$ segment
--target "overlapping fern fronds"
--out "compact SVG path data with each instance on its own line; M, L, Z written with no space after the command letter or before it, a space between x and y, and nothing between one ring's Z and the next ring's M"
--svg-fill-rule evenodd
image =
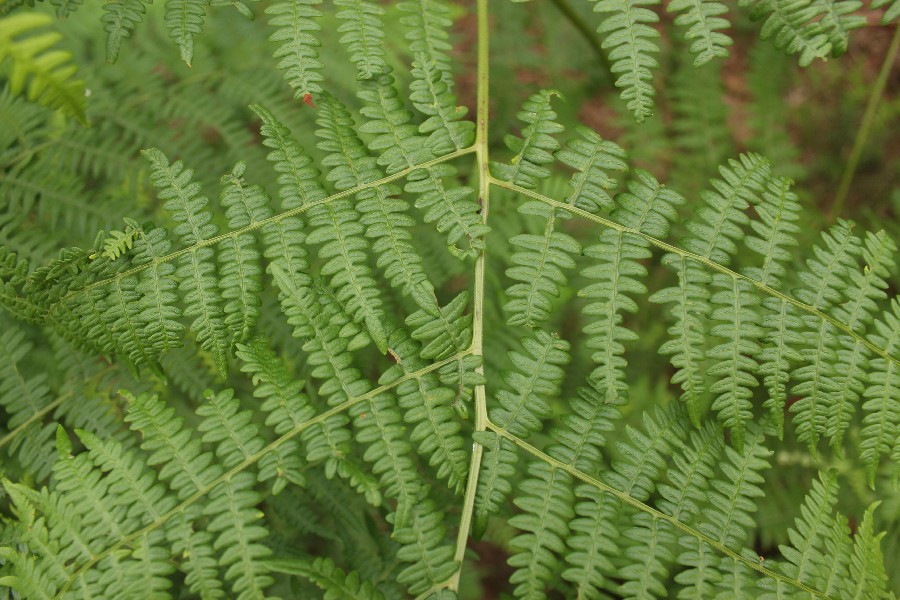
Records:
M403 60L394 57L385 23L392 8L367 0L339 0L333 16L312 0L268 4L277 63L298 101L286 112L265 102L249 107L258 120L245 153L221 174L196 171L190 152L143 151L155 222L127 219L125 230L99 234L92 248L68 248L39 268L5 248L0 249L0 306L27 325L6 325L0 336L0 407L7 416L0 513L0 586L26 598L129 597L278 598L324 590L325 597L454 599L461 592L471 536L506 541L514 596L545 599L552 587L571 597L683 598L748 597L880 598L888 594L877 502L900 470L900 303L893 296L896 246L885 232L865 233L842 219L807 250L801 236L799 198L765 158L748 152L725 162L695 200L631 165L626 150L585 126L563 127L556 90L538 91L521 106L521 131L504 138L512 160L491 160L486 0L479 2L479 102L472 121L457 103L449 43L452 11L439 0L402 2ZM600 0L601 32L624 95L640 118L651 111L657 34L652 1ZM792 498L797 517L765 561L753 549L771 473L792 460L817 477ZM726 52L718 3L673 3L701 64ZM167 2L163 20L187 63L207 12L242 2ZM142 2L109 2L105 9L110 59L144 14ZM325 30L342 46L355 95L332 89L322 43ZM843 5L809 17L833 50L853 23ZM864 466L869 486L843 516L839 495L850 486L831 464ZM436 253L466 276L433 274ZM27 357L42 336L52 336L54 351ZM486 356L486 339L502 337L503 356ZM40 375L35 364L61 364ZM657 373L637 373L668 361Z

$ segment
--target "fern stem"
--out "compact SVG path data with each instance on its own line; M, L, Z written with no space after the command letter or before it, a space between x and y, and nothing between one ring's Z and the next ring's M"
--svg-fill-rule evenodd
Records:
M900 357L893 356L884 349L877 346L847 325L834 317L823 312L811 305L807 304L770 287L764 283L746 276L717 263L713 260L670 244L641 232L583 210L564 202L558 201L523 187L491 177L491 183L520 194L528 196L552 206L566 210L573 214L608 228L638 236L644 239L653 246L699 263L713 270L747 282L766 294L780 299L831 324L845 334L868 348L874 353L900 367Z
M219 485L244 471L278 448L310 427L326 420L333 416L346 411L357 404L371 399L392 389L409 380L418 378L462 358L471 353L469 349L415 371L408 373L389 383L370 390L365 393L347 400L297 425L292 429L265 446L257 452L246 457L243 461L204 486L199 486L197 491L157 519L141 529L119 539L116 543L93 556L73 573L55 596L54 600L62 600L72 585L81 575L104 558L123 547L166 524L170 519L183 512L208 494Z
M99 280L69 293L53 303L47 308L41 308L35 318L52 319L55 309L69 300L96 288L105 286L153 267L161 263L172 261L183 255L194 252L203 247L214 246L222 241L238 237L271 224L277 223L286 218L304 213L312 208L330 203L343 198L355 195L366 189L373 189L403 178L416 170L425 168L476 152L478 148L474 145L419 164L412 165L391 175L331 195L318 201L276 214L266 219L255 221L244 227L223 233L161 257L155 260L121 272L114 276Z
M52 402L40 410L31 415L29 418L14 429L10 431L0 439L0 448L12 441L17 435L34 423L42 420L44 416L51 412L69 397L73 394L68 392L61 395Z
M597 55L604 72L607 74L611 73L609 61L598 39L597 32L587 24L579 13L574 10L567 0L552 0L551 2L581 35Z
M491 178L489 170L489 25L488 0L477 0L477 78L476 139L475 144L479 186L478 199L481 209L482 223L487 224L489 208L489 197ZM458 564L457 569L448 582L447 589L457 592L461 574L471 526L484 446L474 443L455 550L455 560ZM476 356L483 357L485 271L486 267L486 252L484 248L476 259L473 295L473 332L471 353ZM486 391L482 383L474 388L475 415L474 424L475 432L485 431L487 422ZM484 371L481 363L476 371L483 375Z
M889 48L870 94L860 127L857 131L851 153L845 166L835 199L830 212L829 219L833 220L842 212L860 159L876 116L878 106L889 76L900 48L900 26L896 26Z
M764 575L797 588L813 596L827 600L831 598L825 593L814 589L797 580L768 569L758 562L745 557L705 534L683 523L676 518L647 505L624 492L608 485L568 464L555 459L518 437L491 422L487 422L488 428L539 459L556 468L564 471L576 478L612 496L642 512L647 513L655 519L665 521L681 531L699 540L732 559Z

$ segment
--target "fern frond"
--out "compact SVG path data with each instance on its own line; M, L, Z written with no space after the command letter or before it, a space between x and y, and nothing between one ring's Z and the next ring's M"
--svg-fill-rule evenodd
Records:
M639 261L651 256L648 242L642 236L611 229L602 232L599 243L586 249L584 254L597 262L583 271L583 275L593 281L579 291L579 295L590 299L591 303L585 306L584 315L597 318L583 328L588 336L585 346L594 351L592 358L596 366L591 374L593 385L606 396L606 401L616 403L616 399L625 399L628 387L625 378L624 342L636 340L636 334L621 325L624 318L623 312L634 313L639 308L631 295L638 296L645 294L648 288L639 280L647 275L647 270ZM683 203L683 199L676 193L663 187L648 172L636 170L627 191L616 196L618 206L609 217L624 226L657 238L666 236L670 222L678 216L675 207Z
M545 598L544 587L556 574L558 560L553 553L564 553L569 522L574 516L572 506L574 499L570 475L541 461L532 461L527 468L527 478L518 485L518 495L514 502L523 512L510 519L510 525L524 532L511 539L510 546L514 553L507 562L516 569L509 582L516 584L515 596L525 598Z
M577 594L581 597L599 598L602 589L612 587L607 579L616 557L629 551L636 544L624 537L619 525L622 521L619 516L633 514L633 508L624 506L614 497L591 485L582 483L576 486L575 491L578 501L575 505L575 517L570 523L571 532L568 543L574 551L566 556L569 567L563 574L564 578L576 585ZM665 467L665 459L675 441L685 436L682 413L673 404L669 410L657 410L654 415L644 414L645 433L631 427L626 428L627 437L619 443L620 458L612 462L611 468L600 475L604 483L640 501L646 500L653 491L658 476ZM627 595L633 586L627 584L621 591Z
M701 422L701 414L706 388L704 365L705 354L703 350L705 335L704 321L700 317L707 315L709 304L709 293L706 287L710 282L710 277L696 264L678 255L669 254L664 257L663 262L677 273L678 287L669 287L654 293L650 298L651 302L662 303L673 302L672 312L675 322L667 330L673 338L663 343L659 350L660 354L668 354L672 356L671 363L678 370L671 379L672 383L681 385L682 390L681 399L687 404L690 417L695 426L699 426Z
M52 108L59 109L86 124L86 102L84 82L73 78L78 68L70 62L72 57L69 52L54 48L62 36L57 32L40 31L52 22L48 15L31 12L19 12L12 15L0 18L0 65L9 59L8 84L12 94L19 95L24 91L28 99Z
M262 600L269 597L264 590L274 582L263 561L270 556L271 550L260 541L268 536L268 530L257 523L263 516L255 507L262 499L262 495L253 489L256 479L252 473L244 471L218 485L210 494L204 513L210 519L207 528L215 537L213 547L222 553L218 562L225 570L225 580L232 580L232 596L241 600Z
M447 234L448 251L459 258L474 257L484 248L484 238L491 229L482 222L479 212L480 208L474 200L474 190L467 186L451 187L447 184L457 176L457 169L452 165L443 163L423 170L417 170L410 173L404 191L417 195L415 207L425 210L424 220L429 223L435 222L437 231ZM460 247L460 241L466 242Z
M552 311L552 298L559 296L560 290L568 282L564 271L576 267L572 256L581 254L581 246L571 235L555 230L556 220L556 210L539 201L529 201L519 207L519 213L539 216L547 221L542 235L530 234L519 234L509 241L515 248L510 260L512 266L506 272L508 277L518 282L507 288L507 294L511 299L504 307L509 316L507 322L511 325L525 325L533 327L547 321Z
M123 39L130 38L136 26L143 21L147 5L151 4L153 0L109 0L103 6L104 13L100 20L104 23L104 29L107 33L106 60L111 63L116 63Z
M398 500L396 523L399 528L405 525L417 500L420 485L415 476L416 471L410 457L411 449L402 434L400 413L392 399L386 394L378 394L364 403L349 409L354 420L357 441L369 447L363 457L373 465L373 473L379 477L381 486L387 495ZM337 406L354 397L362 395L369 391L370 386L357 369L351 367L352 357L347 351L350 336L342 333L342 315L325 302L325 309L317 315L307 313L309 327L305 330L295 327L295 336L306 339L304 347L310 354L309 362L315 366L311 374L321 381L320 393L331 406ZM307 311L313 306L307 304Z
M324 79L323 64L319 57L318 48L322 45L317 33L322 29L316 20L323 14L316 7L322 0L289 0L271 4L265 10L265 14L269 15L269 25L276 30L268 38L270 42L280 43L274 53L274 58L278 60L277 69L284 71L284 78L295 91L295 98L301 98L308 94L318 93L322 91L321 83Z
M51 440L55 428L50 424L44 424L40 418L52 402L46 374L41 374L28 378L21 364L34 345L25 340L25 332L3 320L4 330L0 337L0 406L8 417L1 446L9 443L8 453L17 456L25 472L30 473L36 481L44 481L51 472L53 454Z
M867 234L862 251L864 266L862 273L856 270L848 272L851 288L845 293L848 299L844 304L834 310L834 316L853 330L861 334L873 317L873 312L879 309L876 302L888 298L884 290L889 286L886 281L895 265L894 257L898 248L883 230L876 234ZM856 410L855 406L865 389L870 355L870 349L863 345L861 339L840 335L837 353L839 363L833 367L841 373L838 379L839 388L835 398L836 402L829 411L826 435L831 438L831 444L840 455L844 435Z
M448 486L458 492L462 489L468 472L467 455L460 425L454 417L453 407L459 400L454 390L441 384L433 374L427 374L397 385L398 405L404 412L404 420L414 427L410 435L411 442L418 443L419 454L430 457L429 464L437 469L438 477L447 479ZM390 348L398 359L397 364L386 371L378 381L383 385L389 384L424 367L425 363L419 357L419 346L399 327L389 337Z
M194 530L195 525L184 517L180 516L174 519L168 528L168 538L172 545L172 550L184 557L180 567L186 574L185 580L191 591L198 595L204 600L217 600L225 597L223 585L212 546L213 544L212 535L204 529Z
M523 353L510 351L509 358L515 370L503 372L505 387L495 393L499 406L492 408L489 414L491 421L514 435L522 437L533 431L540 429L542 420L550 415L550 408L547 400L558 392L563 375L562 366L569 362L569 343L537 328L533 337L522 338ZM490 513L496 512L512 490L509 480L513 473L516 460L516 449L509 441L490 434L475 440L486 446L476 499L475 518L482 528Z
M258 433L258 427L252 423L252 411L239 411L239 402L230 389L216 394L208 389L205 394L207 403L199 407L195 413L204 419L197 427L197 432L203 432L202 441L216 447L216 453L222 464L229 469L234 467L258 452L265 445Z
M212 453L203 451L200 439L192 436L192 432L182 426L183 418L175 416L175 410L167 407L157 397L144 394L136 396L122 392L128 404L127 422L131 423L131 429L141 431L144 437L140 448L151 454L147 458L147 465L163 465L158 476L167 481L179 499L183 499L206 487L222 473L222 467L214 462Z
M690 43L690 52L696 56L693 62L695 67L701 67L715 58L726 58L729 54L727 48L733 44L733 40L726 34L720 31L729 27L729 20L720 16L728 12L726 6L716 0L674 0L667 5L667 12L681 12L675 19L674 24L686 28L683 38Z
M607 50L612 74L617 75L616 87L622 88L621 97L627 103L627 107L634 115L636 120L640 123L650 116L654 101L655 92L652 85L652 70L659 65L653 55L660 51L656 41L660 34L651 26L660 19L648 6L659 4L658 0L601 0L594 5L594 12L608 13L597 30L603 38L602 47Z
M220 253L219 286L224 303L225 325L231 330L233 343L247 341L260 315L262 282L259 263L260 255L255 237L248 233L231 237L223 243ZM245 163L239 161L230 174L222 177L223 188L220 201L231 229L235 230L258 224L273 215L268 206L269 198L259 186L248 186L242 177L246 167Z
M752 421L752 403L753 389L760 384L754 374L760 368L754 357L762 349L757 341L764 331L759 327L760 319L756 309L758 300L751 287L746 281L716 273L713 277L713 286L722 290L712 294L710 300L714 308L710 317L715 324L710 331L712 335L724 338L725 342L707 350L707 357L716 361L706 372L717 379L710 387L711 393L719 395L713 400L712 409L718 411L718 416L724 427L729 429L733 445L738 452L742 451L748 422Z
M801 398L791 406L799 440L807 443L812 452L821 437L828 432L828 413L838 405L839 380L837 347L839 340L832 324L815 316L809 315L802 317L804 328L802 332L807 341L806 345L800 352L805 365L794 371L794 377L798 382L792 391ZM842 300L849 273L856 269L856 257L859 253L861 242L851 231L852 223L841 221L822 236L826 247L816 246L814 250L816 258L807 260L808 268L798 275L804 285L794 292L796 297L819 310L827 310Z
M327 364L328 357L316 340L320 338L345 347L338 352L346 349L350 336L338 337L347 324L335 310L333 304L326 305L323 311L317 304L317 299L309 288L296 286L285 272L277 265L273 264L270 268L277 284L283 294L282 305L289 324L293 325L295 337L309 340L309 351L316 352L316 364L324 363L325 376L334 373L334 367ZM346 415L339 413L330 416L324 421L318 431L310 429L310 433L304 433L308 463L326 460L326 474L330 479L335 473L348 480L374 505L381 504L381 496L373 477L365 473L350 457L350 433L347 428L348 420ZM346 364L346 354L340 359ZM321 328L327 328L332 331L324 332ZM350 333L354 329L351 324Z
M718 481L708 495L709 507L704 513L698 529L712 538L731 547L740 546L745 542L748 529L753 523L752 513L757 509L753 499L765 494L759 486L764 480L760 473L769 467L768 457L772 455L772 451L766 448L764 430L759 427L748 428L743 451L739 453L728 445L725 450L725 461L721 463L721 469L727 479Z
M546 221L543 235L521 234L509 240L515 249L510 259L512 266L506 272L507 276L518 282L507 288L507 294L511 299L504 307L509 316L509 325L525 325L533 327L547 320L552 310L552 298L559 296L560 290L568 282L564 271L575 267L573 256L581 253L581 246L570 235L556 230L557 215L567 219L570 215L557 214L555 209L537 201L528 200L517 209L521 214L538 216ZM534 188L539 180L549 176L550 171L544 166L553 162L553 154L561 147L552 135L563 130L555 121L557 115L551 106L551 99L557 92L546 90L530 97L517 116L529 125L523 130L524 139L507 136L506 141L509 148L519 153L512 159L512 165L494 164L493 168L500 178L528 188Z
M763 406L769 409L773 423L778 432L779 438L783 436L788 385L792 366L800 362L803 358L799 350L803 346L805 339L802 333L803 323L793 307L782 299L768 298L764 300L765 313L763 318L764 338L768 343L764 346L758 356L760 367L759 371L763 376L763 380L768 396Z
M435 314L438 310L433 286L425 274L420 257L410 242L412 238L410 229L416 222L406 214L409 205L399 197L399 189L393 185L382 185L358 193L356 207L366 228L366 236L373 239L373 248L379 256L377 264L393 286L400 288L403 293L412 297L420 307ZM409 115L397 98L391 77L386 75L365 83L359 97L370 104L361 111L369 120L360 130L364 132L380 134L369 145L374 149L391 148L378 161L394 171L428 160L431 156L422 147L420 138L414 135L415 127L408 123ZM385 176L376 166L376 159L369 156L353 128L353 120L343 105L326 94L321 101L319 124L324 127L319 133L323 140L319 145L320 149L330 152L322 164L332 167L327 176L339 191L368 184Z
M893 451L894 455L898 454L900 434L900 368L893 362L881 357L876 357L869 363L870 371L866 388L863 394L865 401L862 407L864 414L860 457L866 468L870 487L874 485L875 473L881 456ZM884 311L883 318L875 321L871 340L893 355L900 351L900 300L895 297L891 302L891 312ZM900 470L895 464L894 470L895 478Z
M565 147L556 152L556 158L568 166L575 170L568 183L573 192L566 198L565 202L577 208L593 213L611 209L615 206L610 192L618 186L612 172L627 172L627 155L621 147L611 141L605 140L591 129L584 126L577 126L574 131L579 135L569 140Z
M133 248L134 242L137 237L143 233L139 224L132 219L125 218L126 226L123 231L112 230L103 239L101 244L102 248L101 255L110 260L114 260L124 255Z
M834 48L827 29L819 25L818 19L822 14L824 7L814 0L740 0L739 6L750 7L750 16L755 20L766 19L759 36L764 39L774 38L775 46L790 54L800 54L799 58L800 66L808 66L813 60L826 57Z
M306 241L313 244L322 244L318 254L329 261L322 267L322 274L331 277L330 283L355 320L365 325L375 344L381 352L387 351L387 336L384 331L381 299L370 271L365 262L368 245L362 236L363 226L359 222L359 215L348 199L343 199L311 208L308 212L311 232ZM308 167L310 160L296 142L290 139L283 130L268 140L281 151L271 153L269 159L295 176ZM330 112L318 120L321 128L317 131L326 152L332 152L338 147L339 131L334 131ZM295 189L289 194L306 200L316 197L325 198L325 193L318 182L301 186L297 180L281 184Z
M761 202L754 207L760 220L752 220L749 225L757 235L747 236L744 240L747 248L763 256L763 265L759 267L747 267L743 271L747 276L771 287L777 287L785 274L785 264L791 257L788 247L798 245L796 237L801 230L795 222L800 218L801 209L797 196L790 190L791 182L787 178L780 177L768 182L766 188L762 193Z
M710 313L710 296L708 288L711 281L710 275L696 262L679 254L668 253L662 261L675 270L679 281L678 286L664 289L651 296L651 302L674 302L672 313L677 322L668 330L675 337L661 345L660 352L672 355L672 364L679 370L671 381L681 384L683 391L682 398L688 405L692 421L699 427L701 406L706 387L702 367L704 359L703 347L706 332L703 318ZM769 164L758 155L740 155L739 160L730 160L728 165L719 168L722 179L710 181L715 191L705 190L700 194L706 204L697 210L697 218L686 223L690 234L680 242L682 247L704 258L709 258L720 264L727 264L737 249L735 241L743 236L741 226L750 221L744 212L751 202L756 204L769 176ZM722 379L727 386L729 380L727 374ZM725 419L735 419L736 414Z
M334 564L330 558L319 557L312 561L296 559L275 559L267 561L267 566L274 571L280 572L303 577L314 583L325 592L324 600L384 600L384 595L375 587L371 581L362 580L357 572L353 571L346 573Z
M876 0L870 5L874 8L880 8L887 7L884 12L880 20L881 24L886 25L890 24L893 21L900 17L900 2L897 0Z
M534 461L528 464L528 477L519 488L525 493L514 500L523 513L511 519L510 524L525 532L512 540L511 546L517 553L508 560L510 565L520 567L511 580L519 584L516 589L517 595L528 597L543 597L543 587L557 575L558 560L555 556L565 554L570 522L575 516L572 508L575 502L572 475L540 461ZM571 464L581 469L592 470L599 461L601 447L605 445L605 434L613 430L613 423L620 415L616 405L624 402L603 398L594 388L581 388L577 399L572 402L572 413L562 417L561 424L550 431L556 443L546 451L549 455L565 464Z
M193 171L184 167L181 161L171 164L163 153L156 148L142 151L151 166L151 180L158 189L159 198L165 201L164 207L178 224L173 231L190 250L179 259L175 275L181 279L180 288L186 305L185 316L195 317L191 326L201 347L211 351L221 372L227 372L227 359L230 343L225 324L226 317L222 304L215 274L216 270L214 250L200 244L214 237L219 228L212 222L212 213L205 208L209 200L202 195L200 184L193 180Z
M876 534L874 528L874 511L880 504L879 500L868 507L854 538L853 554L849 566L849 579L844 580L844 591L848 597L863 600L873 600L886 597L887 593L887 580L880 543L886 532Z
M282 208L288 211L322 199L327 195L317 179L319 172L311 165L312 161L292 138L288 129L276 119L272 113L258 105L251 105L251 109L262 119L263 144L272 150L267 156L276 171ZM309 266L306 258L308 253L304 245L306 238L303 221L297 216L291 216L263 228L265 256L286 274L291 285L301 287L310 285Z
M468 112L465 107L457 106L449 84L444 80L435 57L428 54L418 54L412 69L413 80L410 84L410 99L414 107L427 118L419 126L420 133L429 135L426 145L434 155L444 155L454 150L461 150L470 146L474 138L474 123L464 119Z
M430 499L426 499L415 506L408 526L396 529L393 535L393 539L405 546L397 551L398 558L411 564L407 566L398 574L397 581L408 585L409 593L420 594L432 589L438 589L458 568L453 553L454 547L444 541L445 528L443 524L443 514ZM439 592L439 597L447 598L447 594Z
M193 58L194 44L194 36L201 32L206 13L204 6L209 4L206 0L167 0L165 7L165 20L170 36L178 45L182 60L190 67Z
M552 136L564 132L564 127L556 122L557 114L553 109L551 103L552 98L560 94L554 90L543 90L529 97L517 114L518 119L528 124L522 131L523 139L508 134L504 140L508 148L516 154L509 165L500 163L492 163L492 172L500 179L530 189L534 189L539 179L546 179L551 173L546 166L554 161L553 154L560 149L559 142Z
M449 41L448 31L453 23L449 16L450 10L442 0L411 0L402 2L397 5L398 9L407 14L400 19L401 23L406 26L408 30L405 37L409 40L409 49L412 56L420 55L427 56L429 60L433 62L441 74L441 80L448 86L452 86L452 77L451 62L448 52L453 48Z
M392 76L384 75L362 83L359 97L369 104L360 111L370 120L360 128L360 132L377 134L368 147L383 154L378 159L389 174L433 160L437 152L443 153L461 149L471 142L471 123L467 121L455 122L445 121L432 130L423 123L418 130L410 121L412 116L398 100ZM448 183L457 173L456 167L443 163L410 172L404 191L418 195L415 202L418 208L426 210L425 222L437 222L438 231L447 232L451 253L471 256L484 246L481 238L489 231L477 213L477 205L472 200L473 190L467 186L449 187ZM455 100L444 83L435 83L441 89L429 88L435 96L431 107L455 107ZM411 287L414 298L425 309L435 313L433 292L420 284ZM467 245L461 249L455 245L463 238ZM424 136L425 131L430 131L430 135Z
M385 11L381 6L369 0L335 0L335 5L344 8L336 13L336 17L345 22L337 28L337 32L345 34L338 40L347 47L352 62L356 65L358 79L365 80L388 72L389 68L385 59L383 25L381 18Z
M177 285L174 277L175 267L169 263L158 260L170 251L171 245L165 238L166 234L165 230L158 228L142 234L135 242L135 254L132 261L134 265L152 265L144 270L134 290L140 296L135 307L140 310L138 318L143 325L142 336L162 352L181 346L181 332L185 329L178 320L182 314L176 303L177 299L175 292Z
M727 264L738 249L732 240L743 238L743 232L739 227L748 223L749 219L744 212L750 204L759 204L761 195L770 176L770 166L766 160L756 154L742 154L738 160L731 159L726 166L720 167L719 171L722 179L710 181L714 190L706 190L700 193L705 205L697 210L698 220L688 221L687 227L691 234L681 242L684 248L703 257L712 259L720 264Z
M822 584L830 573L824 569L826 561L823 552L826 540L829 534L828 526L831 520L831 513L837 500L838 487L835 473L819 473L819 478L813 481L811 489L801 507L801 516L795 520L796 529L788 529L788 536L793 546L780 546L781 553L789 562L783 564L782 569L789 577L808 584L817 589L822 589Z
M259 409L267 413L265 425L272 428L276 434L282 435L313 417L315 412L302 390L304 382L293 378L279 359L263 338L257 336L247 344L238 344L236 354L243 363L240 370L251 375L254 386L254 396L263 401ZM267 455L260 462L260 479L264 481L274 478L273 494L278 494L289 482L301 485L305 482L304 466L300 460L300 448L296 440L291 439L280 445L276 451Z

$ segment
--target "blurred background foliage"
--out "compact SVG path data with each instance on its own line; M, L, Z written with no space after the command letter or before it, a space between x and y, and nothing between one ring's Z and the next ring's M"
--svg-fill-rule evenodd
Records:
M769 156L778 173L792 178L805 210L803 247L815 242L814 233L840 216L900 239L900 78L896 65L883 94L844 207L834 215L836 192L895 26L878 26L880 11L872 11L867 28L853 36L846 56L804 67L757 37L759 26L735 9L731 57L695 70L681 40L670 37L675 28L663 26L656 114L639 126L624 109L595 45L559 10L562 4L593 31L600 22L588 3L553 0L520 5L500 0L492 2L491 133L495 159L509 160L502 136L520 131L515 115L523 100L540 88L556 88L563 98L554 104L562 123L581 121L628 150L634 165L645 168L687 197L685 216L719 164L745 150ZM219 178L239 160L247 161L247 178L273 191L275 175L267 165L251 103L263 102L301 140L314 129L315 107L296 100L274 63L263 1L253 6L259 18L248 21L227 5L210 11L202 35L196 37L192 67L185 66L166 32L160 2L154 4L113 65L105 62L105 37L99 25L102 2L88 2L54 22L86 85L88 126L0 90L0 243L40 266L68 245L90 246L98 230L124 229L124 216L141 222L165 220L138 151L152 145L195 169L215 207ZM337 483L311 472L306 488L293 488L271 500L269 518L278 543L290 552L324 553L386 587L398 567L379 512ZM157 389L187 416L206 388L227 385L249 399L253 388L241 372L219 382L210 358L190 345L165 356L166 382L136 381L121 367L74 354L62 341L38 342L20 369L22 377L38 377L48 360L60 365L46 382L59 393L90 378L97 393L84 402L97 402L95 429L123 439L116 388ZM819 468L834 467L841 474L843 494L838 509L858 519L874 497L858 464L827 451L815 459L789 438L777 449L757 515L760 527L755 549L763 558L784 542L805 490ZM646 407L673 399L668 360L656 352L666 333L658 312L643 304L627 325L643 334L629 349L630 402L624 419L632 425ZM515 210L515 198L499 189L492 200L486 323L501 323L511 236L537 227ZM482 559L465 571L462 597L493 597L495 582L506 582L506 545L514 532L498 518L475 548ZM552 327L573 341L573 363L568 370L562 398L570 397L590 370L590 352L580 347L582 325L577 292L586 282L576 275L558 302L572 309L558 312ZM469 4L454 8L454 55L459 103L475 110L475 21ZM422 251L443 301L469 286L469 264L450 258L437 238L423 233ZM894 588L900 588L900 497L896 493L879 508L877 527L890 532L881 542ZM328 91L354 107L355 73L338 43L321 47ZM284 322L263 317L261 327L298 378L308 369ZM509 327L486 337L487 369L502 368L521 331ZM391 6L386 16L386 50L399 56L405 52L398 12ZM648 283L651 289L663 288L671 274L654 260ZM364 373L377 377L385 362L373 352L359 359ZM541 193L561 197L567 179L559 174L542 184ZM583 242L596 234L582 223L567 222L568 232ZM36 5L48 14L77 2ZM0 331L12 325L0 316ZM277 303L269 292L263 304Z

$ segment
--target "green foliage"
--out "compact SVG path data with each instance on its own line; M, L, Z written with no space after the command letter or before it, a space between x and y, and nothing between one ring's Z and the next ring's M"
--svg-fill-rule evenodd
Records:
M574 119L586 92L554 75L551 90L500 79L488 43L515 49L524 29L490 30L492 13L528 18L523 8L478 0L469 41L467 7L436 0L244 3L227 0L47 2L70 30L69 53L51 49L59 38L24 35L53 21L33 1L0 2L0 44L34 47L7 64L0 101L0 308L0 596L12 598L477 598L494 594L501 560L509 566L508 592L518 598L892 598L898 581L896 481L900 473L900 307L892 227L872 233L843 218L828 229L783 173L796 170L781 116L762 114L779 103L785 82L766 90L769 49L752 59L750 143L737 139L729 127L719 59L742 45L723 3L671 2L685 46L660 33L660 3L649 0L530 6L541 19L558 8L586 36L604 57L629 112L648 123L631 152ZM803 63L846 50L850 30L861 26L857 2L750 2L763 34ZM40 86L69 86L73 68L52 61L81 64L92 96L68 109ZM653 128L670 128L673 156L654 162ZM654 121L654 75L674 68L658 96L667 120ZM25 75L23 59L49 51L55 58ZM58 116L57 109L91 118L92 129ZM776 150L770 160L750 150L728 159L744 146ZM110 65L91 67L104 43ZM497 132L508 111L521 125ZM472 44L478 60L472 72L463 56ZM767 122L785 135L763 136Z
M85 122L85 90L83 81L73 79L78 68L71 62L71 54L56 47L62 36L54 31L40 31L52 23L47 15L27 12L18 12L0 19L0 62L7 74L7 84L12 94L25 94L29 100L60 110Z

